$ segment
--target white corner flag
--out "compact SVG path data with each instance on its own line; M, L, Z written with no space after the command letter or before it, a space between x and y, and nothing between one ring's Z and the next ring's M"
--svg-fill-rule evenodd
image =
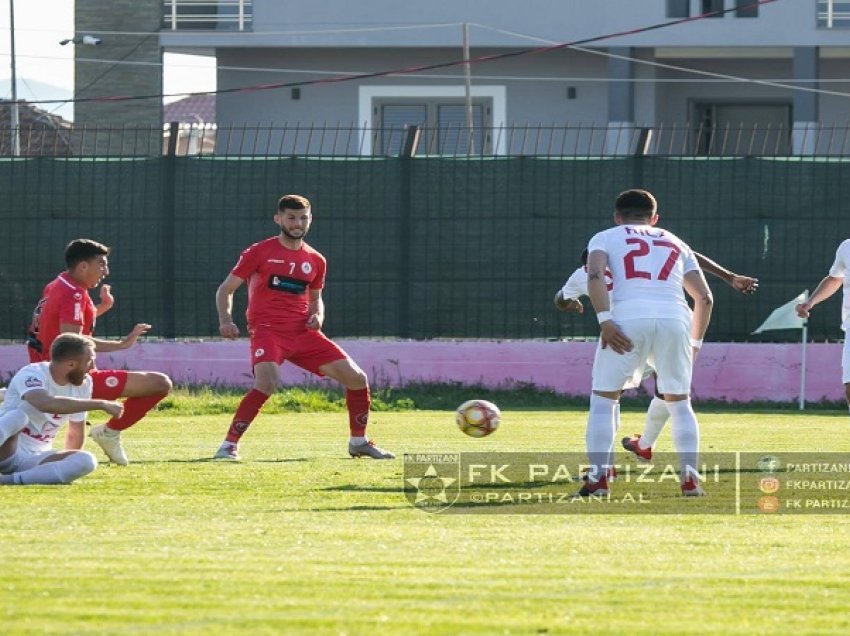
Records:
M775 309L768 317L752 334L757 334L768 330L791 329L802 329L805 325L805 319L798 316L796 312L796 305L805 302L808 297L808 290L805 291L792 300Z
M794 299L774 310L768 317L752 334L757 334L768 330L789 329L801 329L801 363L800 390L798 402L800 411L805 409L806 370L806 361L807 325L806 319L799 317L796 312L796 305L804 302L808 299L809 291L805 290Z

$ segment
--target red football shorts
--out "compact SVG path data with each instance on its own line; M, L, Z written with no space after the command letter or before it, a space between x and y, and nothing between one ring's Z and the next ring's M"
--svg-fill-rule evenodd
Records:
M128 375L128 371L124 370L108 370L95 369L89 372L93 382L92 399L115 400L119 398L123 392L127 382Z
M260 362L274 362L281 366L287 360L303 369L320 376L319 367L334 361L347 358L347 354L337 345L319 330L306 330L296 333L281 333L265 327L258 327L250 331L251 353L252 366Z

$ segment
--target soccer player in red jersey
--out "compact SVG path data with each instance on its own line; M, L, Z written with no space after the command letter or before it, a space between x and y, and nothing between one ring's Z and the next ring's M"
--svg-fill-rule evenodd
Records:
M393 459L395 455L378 447L365 437L370 408L370 398L367 376L341 348L323 334L324 304L321 295L325 283L326 259L304 241L312 221L311 204L304 196L289 194L280 198L274 220L281 233L252 245L243 251L237 264L216 291L216 300L221 337L234 340L240 333L232 318L233 295L244 282L248 282L248 299L247 318L254 378L253 388L244 396L233 418L225 439L215 455L216 459L239 460L238 442L271 394L278 388L280 367L285 360L315 374L332 378L345 387L350 433L348 452L353 457L369 457L375 459Z
M92 337L96 318L110 309L114 302L109 285L102 285L100 292L100 304L95 307L88 290L96 288L109 273L108 260L110 248L90 239L76 239L69 243L65 251L67 269L45 287L41 299L35 309L29 330L27 343L30 363L49 361L51 344L62 333L77 333ZM170 392L172 384L167 375L156 372L93 369L90 373L93 383L93 399L113 401L119 398L126 398L122 415L92 429L90 435L112 462L123 466L129 463L120 439L120 432L136 423ZM121 341L92 338L97 352L102 353L127 349L133 346L139 337L151 328L150 324L138 323Z

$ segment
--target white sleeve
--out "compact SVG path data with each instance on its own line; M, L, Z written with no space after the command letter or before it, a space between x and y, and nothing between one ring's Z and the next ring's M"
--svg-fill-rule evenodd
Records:
M21 398L30 391L37 390L46 390L49 385L38 367L33 369L23 369L16 374L12 381L15 385L18 394Z
M561 295L564 299L577 299L581 296L587 295L587 274L584 267L580 267L571 275L562 288Z
M848 250L850 250L850 240L843 241L836 251L835 260L829 271L829 276L840 278L844 278L846 270L846 260L845 255Z
M683 257L684 273L686 273L700 269L699 264L693 251L689 246L683 244Z
M591 238L588 244L588 253L595 251L599 251L608 252L605 239L605 232L599 232Z

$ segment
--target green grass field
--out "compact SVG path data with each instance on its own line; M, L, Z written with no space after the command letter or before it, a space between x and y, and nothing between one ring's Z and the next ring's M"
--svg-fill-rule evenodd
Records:
M510 515L430 514L412 507L403 496L402 461L354 461L345 456L346 419L342 412L261 415L242 442L242 464L206 462L226 430L228 415L184 415L172 409L150 417L124 435L132 466L121 468L104 464L93 474L69 487L3 488L0 492L0 634L391 634L723 633L728 634L850 634L850 518L846 515ZM383 445L397 452L522 451L583 451L585 411L577 408L559 411L505 411L501 430L488 439L474 440L460 435L447 411L376 412L369 431ZM722 411L700 414L705 450L850 450L846 412ZM640 412L624 412L622 434L641 430ZM669 432L665 431L659 445L670 449Z

